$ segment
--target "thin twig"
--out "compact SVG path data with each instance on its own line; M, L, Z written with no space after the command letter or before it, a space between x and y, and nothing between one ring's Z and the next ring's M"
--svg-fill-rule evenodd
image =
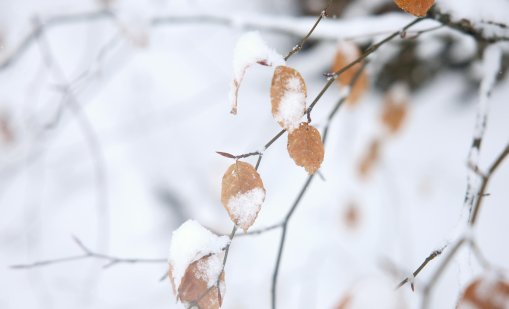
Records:
M325 9L321 11L321 12L318 18L310 30L304 38L295 46L292 49L287 55L284 59L286 61L293 55L299 52L303 47L305 43L309 38L316 28L322 19L327 16L327 11L329 8L333 0L329 0L327 5Z
M441 255L445 247L438 250L433 251L419 266L412 274L414 278L426 267L426 265L438 256ZM408 282L409 282L409 278L408 277L404 279L396 286L396 289L398 289L404 285Z
M89 248L85 246L79 238L73 236L73 239L76 244L84 253L80 255L37 261L32 263L11 265L10 268L17 269L27 269L39 267L49 266L55 264L70 262L87 259L97 259L106 261L106 264L103 265L103 268L108 268L115 265L120 264L130 264L153 263L167 263L167 259L163 258L125 258L113 256L95 252Z
M421 309L425 309L428 308L429 298L433 289L436 285L436 283L452 260L455 255L466 241L466 239L462 237L454 244L449 253L441 262L438 268L433 274L431 278L428 282L423 291Z
M504 160L509 154L509 144L507 144L505 148L499 155L494 162L490 167L484 177L482 177L482 181L481 186L479 190L477 199L472 212L472 215L469 220L469 225L474 225L478 217L478 214L485 196L485 192L487 188L489 182L493 174L498 168Z

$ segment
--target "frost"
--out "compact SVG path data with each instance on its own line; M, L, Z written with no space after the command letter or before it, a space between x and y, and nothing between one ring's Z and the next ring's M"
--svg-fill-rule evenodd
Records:
M249 223L254 221L260 209L265 197L265 189L257 187L244 193L239 193L233 197L228 201L228 209L230 209L231 213L235 220L240 226L249 225Z
M224 247L229 243L229 238L226 236L217 236L206 229L197 222L193 220L188 220L172 233L172 237L169 254L169 262L172 268L172 274L176 289L180 286L181 279L184 275L186 270L190 264L209 254L215 254L221 252Z
M240 37L234 50L233 62L234 78L230 91L229 97L231 102L232 108L231 113L236 115L237 109L237 103L238 91L242 80L248 67L256 63L268 66L273 66L284 65L285 61L283 57L273 49L268 47L266 43L257 31L253 31L247 33Z
M293 131L294 129L298 128L301 119L305 112L306 92L301 85L300 79L296 77L292 77L287 81L286 86L286 91L281 99L278 109L277 113L275 115L275 120L283 124L283 127L287 128L289 132Z

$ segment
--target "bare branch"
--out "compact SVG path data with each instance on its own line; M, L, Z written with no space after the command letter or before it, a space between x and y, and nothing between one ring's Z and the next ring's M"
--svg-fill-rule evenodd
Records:
M70 262L87 259L95 259L107 261L103 266L103 268L108 268L115 265L120 264L164 263L167 263L167 259L163 258L125 258L113 256L95 252L89 248L85 246L79 238L73 236L73 240L77 245L84 253L80 255L37 261L32 263L24 264L11 265L10 268L17 269L27 269L46 266L63 263Z
M478 214L482 204L488 184L492 176L509 154L509 142L503 151L499 155L494 162L490 167L485 175L482 179L481 187L480 187L476 201L473 209L471 218L469 220L469 225L474 225L478 217Z

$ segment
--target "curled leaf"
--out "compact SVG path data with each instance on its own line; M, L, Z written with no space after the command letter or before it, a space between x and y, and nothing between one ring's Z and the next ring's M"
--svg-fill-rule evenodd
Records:
M265 197L265 189L260 176L254 167L247 162L237 161L229 167L225 173L222 180L222 186L221 201L235 225L239 226L246 232L250 226L254 223Z
M231 111L232 115L237 113L237 104L239 88L248 67L257 63L266 66L273 66L282 65L286 62L283 57L268 46L257 31L253 31L245 34L239 38L234 51L234 57L233 61L234 77L229 96L232 106Z
M302 77L299 72L292 68L285 66L278 66L275 70L272 81L270 95L271 93L272 113L274 118L279 124L283 128L290 132L298 127L302 117L306 111L306 103L307 91L304 79Z
M467 286L459 300L457 308L462 309L468 308L475 309L507 309L509 306L509 282L502 280L502 278L492 277L491 275L475 279Z
M394 1L398 7L399 7L406 12L418 17L422 17L426 15L430 8L434 5L435 1L436 0L394 0Z
M337 50L332 68L332 71L335 72L340 70L361 56L361 52L358 46L352 42L348 41L340 41L337 46ZM351 90L347 100L348 103L352 105L358 101L368 88L368 80L366 72L363 71ZM337 79L337 82L340 87L348 87L350 84L352 79L361 67L363 63L357 63L344 72L339 75Z
M288 138L288 143L287 147L290 156L298 166L302 166L310 174L314 174L320 167L324 157L324 146L319 131L315 128L304 121L297 129L289 133Z
M222 266L223 254L214 254L200 258L188 266L179 286L176 288L173 280L171 281L174 292L178 290L178 297L181 302L189 306L196 305L200 308L205 309L216 309L220 308L222 298L225 290L224 285L224 274ZM219 296L217 282L219 277L220 292ZM170 267L169 274L172 279L172 267Z

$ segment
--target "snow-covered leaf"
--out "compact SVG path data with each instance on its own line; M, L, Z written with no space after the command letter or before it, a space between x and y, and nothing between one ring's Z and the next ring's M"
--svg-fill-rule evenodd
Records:
M459 300L457 308L460 309L505 309L509 308L509 282L505 281L497 276L491 274L474 280L467 286Z
M253 166L248 163L240 161L237 161L229 167L225 173L222 180L222 188L221 201L235 225L239 226L246 232L249 227L254 223L265 197L265 189L261 177Z
M255 31L246 33L238 39L234 52L233 63L234 77L229 96L232 108L231 109L232 114L237 114L237 104L239 88L246 71L248 67L256 63L267 66L285 65L285 61L283 57L274 50L268 46L257 31Z
M359 48L355 43L348 41L340 41L337 46L337 50L332 68L333 73L334 72L338 71L357 59L362 54ZM366 73L364 70L361 74L351 90L347 100L348 103L352 104L356 103L368 88L368 78ZM352 79L361 67L362 63L357 63L346 71L340 74L337 80L339 87L348 87L350 84Z
M190 265L206 256L220 253L226 247L230 239L226 236L218 236L212 233L195 221L189 219L173 232L170 246L169 261L171 273L170 278L174 286L174 290L180 291L181 281Z
M211 254L213 255L206 256L190 264L185 273L178 288L178 294L180 301L186 304L194 304L203 309L216 309L220 307L222 298L224 295L225 290L224 283L224 272L222 272L222 263L224 255L222 254ZM219 283L221 294L221 299L219 296L216 284L219 277L220 277ZM170 274L172 274L172 269L170 268Z
M304 79L302 77L298 71L290 67L284 66L278 66L275 70L272 81L271 90L272 113L275 120L279 123L281 127L291 132L298 127L302 117L305 113L306 109L306 103L307 91Z
M298 166L304 167L309 174L314 174L320 167L324 157L324 146L319 131L315 128L304 121L297 129L289 133L288 138L288 152L290 156Z
M398 7L399 7L403 10L415 16L421 17L426 15L426 14L431 7L432 7L435 2L435 0L394 0L394 1Z

